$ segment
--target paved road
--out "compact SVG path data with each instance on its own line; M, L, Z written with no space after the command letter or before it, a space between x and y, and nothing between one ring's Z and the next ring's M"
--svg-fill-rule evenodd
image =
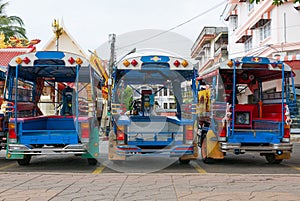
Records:
M29 166L18 166L15 161L5 160L3 150L0 154L0 200L36 200L40 201L49 200L141 200L246 200L300 200L300 143L295 143L292 159L283 161L282 164L274 165L267 164L264 158L254 154L247 154L239 156L229 155L225 160L209 165L203 163L200 159L187 165L180 164L176 159L160 158L130 158L127 162L115 163L102 160L95 166L88 165L86 160L73 156L34 157Z
M21 201L36 200L40 201L47 200L52 200L56 201L65 200L141 200L211 200L260 200L300 200L300 175L273 175L215 174L178 174L173 175L163 174L106 174L96 175L79 173L75 174L28 173L27 173L0 173L0 200L16 200Z

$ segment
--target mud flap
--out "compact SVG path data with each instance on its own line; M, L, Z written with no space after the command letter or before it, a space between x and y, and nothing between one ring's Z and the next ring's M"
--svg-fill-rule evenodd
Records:
M98 129L95 128L91 130L91 135L87 148L87 153L82 155L83 158L94 158L96 159L100 157L99 150L99 138Z
M193 150L194 154L190 155L192 154L188 155L184 155L180 157L180 160L196 160L198 157L199 156L197 143L195 141L193 144Z
M108 159L111 160L126 160L126 156L121 156L117 154L117 145L115 132L112 129L109 134L109 138L108 155Z
M222 159L224 158L224 154L220 151L220 147L219 143L215 134L212 130L209 130L207 134L206 135L207 141L206 139L207 145L207 158L218 159Z
M288 153L284 153L280 155L277 155L276 153L275 157L276 161L278 159L290 159L291 157L291 156L290 152L286 152Z

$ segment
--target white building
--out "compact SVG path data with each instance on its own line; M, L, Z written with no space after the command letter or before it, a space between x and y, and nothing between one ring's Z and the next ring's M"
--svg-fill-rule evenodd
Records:
M255 3L251 4L248 0L229 0L225 12L224 18L228 23L228 46L229 58L244 56L261 56L279 59L289 64L297 74L300 74L300 11L293 6L295 6L291 0L279 6L272 5L273 0L264 0L257 4ZM300 76L298 76L296 82L296 83L300 85Z
M228 0L228 3L225 9L223 17L228 24L228 50L229 58L232 58L246 56L259 56L273 58L283 61L292 67L296 75L295 80L296 88L300 88L300 15L299 4L295 4L290 0L279 6L272 5L273 0L261 0L259 4L249 2L249 0ZM281 82L271 82L264 86L268 90L281 91ZM294 121L295 128L300 128L300 119ZM246 91L245 95L248 95ZM298 101L298 107L300 104Z
M191 50L191 58L192 58L198 61L198 72L202 71L210 67L216 63L223 62L228 59L227 45L228 43L228 32L227 27L221 27L205 26L202 30L192 47Z

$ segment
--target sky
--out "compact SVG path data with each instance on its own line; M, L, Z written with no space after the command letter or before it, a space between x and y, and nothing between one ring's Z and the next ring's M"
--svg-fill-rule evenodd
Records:
M65 27L82 49L86 52L97 49L108 41L109 35L113 33L119 36L134 31L148 29L163 30L168 30L199 15L199 17L171 31L186 37L194 42L197 38L204 26L226 26L220 16L225 8L226 4L226 0L216 0L212 1L206 0L84 0L2 0L9 3L5 13L9 16L15 15L22 18L25 24L28 39L40 39L41 43L37 47L38 50L43 48L48 41L53 37L52 27L51 26L54 19L63 20ZM202 14L211 9L210 13ZM216 7L219 3L220 6Z

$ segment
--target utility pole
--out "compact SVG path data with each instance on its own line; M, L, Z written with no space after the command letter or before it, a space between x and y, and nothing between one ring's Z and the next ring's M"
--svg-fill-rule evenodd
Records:
M115 57L115 45L116 35L114 34L110 34L109 36L110 48L111 48L109 64L109 71L108 88L108 114L107 114L109 122L109 129L111 132L112 128L112 116L111 112L112 108L112 94L113 78L112 76L115 65L116 58Z

